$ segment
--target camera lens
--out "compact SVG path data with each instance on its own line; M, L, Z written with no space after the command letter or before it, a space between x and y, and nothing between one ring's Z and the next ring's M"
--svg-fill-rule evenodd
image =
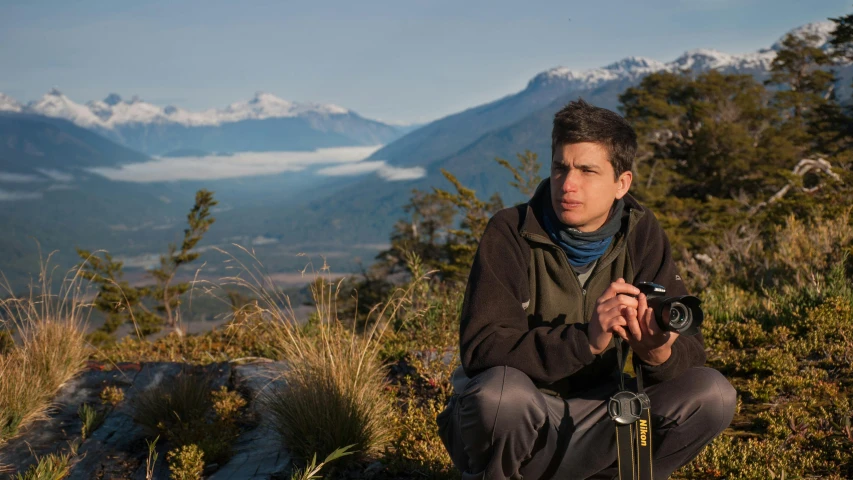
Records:
M670 306L669 324L672 329L679 330L689 326L690 322L690 308L679 302L673 302Z

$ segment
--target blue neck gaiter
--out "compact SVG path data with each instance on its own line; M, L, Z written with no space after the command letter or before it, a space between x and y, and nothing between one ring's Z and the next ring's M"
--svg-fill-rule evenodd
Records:
M594 232L582 232L574 228L567 226L561 222L554 211L550 201L546 202L543 218L544 227L552 241L563 249L566 253L570 264L574 267L582 267L600 258L611 244L614 235L619 231L624 207L624 200L620 199L615 202L608 218L604 225Z

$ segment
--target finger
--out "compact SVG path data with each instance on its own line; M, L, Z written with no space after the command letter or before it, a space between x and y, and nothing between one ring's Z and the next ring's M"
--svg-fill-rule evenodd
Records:
M650 336L654 333L649 323L654 322L654 312L652 308L649 308L646 295L641 293L638 297L638 323L639 323L644 335Z
M608 308L613 308L613 306L617 306L628 307L633 308L637 310L639 305L637 299L631 296L619 294L604 301L600 304Z
M646 318L645 322L648 328L650 336L657 336L663 334L663 329L659 325L655 316L654 309L650 308L646 308Z
M619 326L615 326L612 330L613 334L617 335L624 340L629 341L629 337L626 333L623 327Z
M614 325L625 325L627 321L622 314L622 309L618 304L610 308L599 310L598 314L601 325L606 328L611 327Z
M599 299L601 301L605 301L621 293L635 296L640 293L638 288L628 283L624 283L624 279L619 278L616 282L611 283Z
M643 336L642 331L639 324L636 310L632 308L627 308L628 315L627 316L627 327L630 332L634 338L638 341L642 340Z

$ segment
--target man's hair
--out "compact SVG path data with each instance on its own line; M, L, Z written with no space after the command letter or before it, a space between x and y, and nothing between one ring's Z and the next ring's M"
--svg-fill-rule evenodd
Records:
M614 169L616 178L624 172L631 169L633 159L637 149L637 135L629 123L615 112L588 104L582 98L568 104L555 114L552 132L552 162L556 151L564 145L585 142L592 142L603 146L608 153L609 159Z

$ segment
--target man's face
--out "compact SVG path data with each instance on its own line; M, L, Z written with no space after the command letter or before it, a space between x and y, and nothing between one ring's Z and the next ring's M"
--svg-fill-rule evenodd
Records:
M601 145L589 142L582 143L566 144L556 149L552 160L550 182L552 206L562 223L584 232L593 232L605 223L614 201L621 198L627 193L633 176L630 171L623 172L617 179L606 149Z

